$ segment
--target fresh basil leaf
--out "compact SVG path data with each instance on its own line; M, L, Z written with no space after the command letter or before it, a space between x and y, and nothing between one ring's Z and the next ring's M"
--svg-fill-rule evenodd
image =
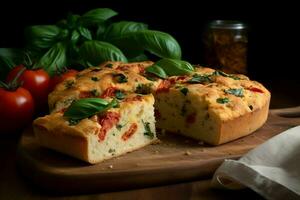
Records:
M57 26L63 29L67 29L68 28L67 25L67 20L65 19L61 19L63 20L59 20L56 24Z
M79 29L77 29L81 36L86 39L88 40L92 40L92 35L90 31L88 29L81 26L79 27L77 28Z
M140 62L149 60L149 58L143 53L141 54L140 54L134 57L128 58L128 61L131 62Z
M112 40L116 40L121 37L129 33L136 32L142 30L147 30L149 26L143 23L128 21L119 21L121 22L116 22L111 24L106 30L104 34L104 39L108 41Z
M212 82L211 77L210 79L210 75L206 75L194 74L192 78L187 81L189 83L199 83L203 84L204 83L208 83Z
M67 29L71 30L76 29L79 25L79 23L80 15L68 14L66 22L67 28Z
M73 101L72 103L64 113L64 117L66 117L73 120L79 120L90 117L100 112L106 111L107 110L117 105L117 100L113 99L110 103L106 100L99 98L83 98L85 99L81 99Z
M102 22L107 20L114 16L116 16L118 13L115 11L111 9L107 8L98 8L89 11L81 16L80 20L82 25L85 26L92 26L97 25Z
M28 27L25 31L25 36L28 42L29 47L32 48L37 48L46 49L52 47L59 39L58 37L60 34L61 29L58 26L54 25L38 25L36 26L32 26Z
M50 76L54 75L57 70L57 69L61 69L61 68L66 66L67 59L66 56L66 48L64 44L60 42L58 42L43 55L37 63L36 62L33 68L39 68L41 67L48 72Z
M120 22L112 23L106 30L103 37L105 41L108 41L115 45L123 51L127 57L132 58L133 58L143 53L144 49L141 45L135 45L135 44L130 34L138 31L145 30L149 27L146 24L137 22L127 21L122 21ZM129 36L129 39L125 39L123 38L128 38L126 37Z
M181 59L181 49L177 41L169 34L157 31L149 30L138 30L140 31L132 32L126 31L126 34L123 34L118 37L109 38L109 42L117 46L125 52L133 54L128 57L134 57L143 50L145 50L159 57L164 58L168 58Z
M225 93L234 95L238 97L243 97L244 96L243 92L243 88L240 88L236 89L229 89L224 91Z
M193 66L189 63L185 61L175 59L163 58L155 63L154 65L156 65L163 69L166 73L167 75L171 76L180 75L184 75L192 73L194 70Z
M133 34L134 41L144 49L157 56L162 58L166 58L181 59L181 49L177 41L170 35L166 33L157 31L149 30L143 30L137 32Z
M71 39L70 37L71 40L71 42L74 46L78 41L79 39L81 34L76 30L73 30L71 34Z
M3 80L12 68L16 66L17 65L22 64L24 60L24 53L22 49L10 48L0 48L0 80Z
M224 104L229 103L229 98L219 98L215 101L220 104Z
M13 48L0 48L0 56L1 62L7 63L4 66L6 66L10 68L11 69L17 65L22 64L24 61L24 51L23 49ZM1 67L4 65L1 65L0 70L1 68Z
M168 77L165 71L160 66L153 64L155 65L150 66L145 69L147 71L145 72L151 73L163 79L167 78Z
M98 26L96 32L96 39L102 41L104 40L104 34L108 26L108 23L106 22L104 22L97 25Z
M95 66L96 66L103 62L108 61L118 61L127 62L127 60L123 53L118 48L111 44L106 42L91 40L92 41L88 41L84 42L82 46L80 47L79 52L80 56L86 61Z

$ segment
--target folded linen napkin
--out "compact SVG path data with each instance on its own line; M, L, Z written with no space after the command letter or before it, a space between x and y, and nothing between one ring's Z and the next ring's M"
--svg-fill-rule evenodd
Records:
M248 187L261 195L267 199L286 199L284 200L300 199L300 126L296 126L279 134L252 150L238 160L225 160L222 164L216 171L213 177L212 184L214 187L231 189L240 189Z

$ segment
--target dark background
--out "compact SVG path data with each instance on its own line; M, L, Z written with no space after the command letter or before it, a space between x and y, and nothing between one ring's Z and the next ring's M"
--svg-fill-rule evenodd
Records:
M68 12L72 12L78 14L82 14L91 9L99 7L108 7L116 10L120 15L113 20L130 20L143 22L149 24L150 28L167 32L174 36L181 45L183 53L183 59L187 60L193 63L203 63L203 46L201 40L204 27L210 20L219 19L229 19L240 20L248 24L250 28L249 39L249 69L251 78L272 80L279 79L299 79L298 73L299 69L299 44L299 13L298 6L294 3L287 2L281 3L277 2L270 3L239 1L211 1L207 2L201 1L158 1L127 1L123 0L101 1L86 1L49 0L47 1L28 1L22 3L15 1L7 1L0 6L0 21L1 25L0 42L0 47L22 47L24 44L23 31L25 26L37 24L54 24L60 19L65 17Z

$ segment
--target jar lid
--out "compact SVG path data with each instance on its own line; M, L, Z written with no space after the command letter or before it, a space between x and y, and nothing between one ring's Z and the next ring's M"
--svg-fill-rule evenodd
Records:
M246 28L246 25L243 23L239 21L233 20L215 20L210 23L210 27L214 29L242 29Z

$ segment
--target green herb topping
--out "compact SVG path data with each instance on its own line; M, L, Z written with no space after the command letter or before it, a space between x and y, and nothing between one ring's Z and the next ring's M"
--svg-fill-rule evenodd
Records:
M220 104L224 104L229 103L229 98L219 98L215 101Z
M231 89L225 90L225 93L234 95L238 97L244 97L243 90L243 88L238 88L240 89Z
M145 131L144 134L145 135L151 138L151 139L154 138L154 134L151 130L150 128L150 124L151 123L142 121L144 126Z
M186 82L191 83L199 83L203 84L204 83L208 83L212 82L211 77L210 79L210 75L206 75L194 74L192 78Z
M101 96L100 95L100 94L98 90L96 89L94 89L90 91L91 94L95 97Z
M64 84L67 90L68 89L69 89L76 83L72 80L67 80Z
M70 126L72 126L77 125L80 121L81 120L75 119L69 119L68 121Z
M123 127L123 125L119 124L117 124L116 127L119 132Z
M91 80L96 82L100 80L98 77L91 77Z
M231 78L235 80L240 80L240 78L236 76L227 74L224 72L217 70L213 72L212 75L218 76L222 76Z
M146 84L138 84L138 86L136 88L135 93L140 94L150 94L151 92L151 88L153 84L152 83L148 83Z
M120 100L124 99L126 95L120 90L116 90L115 93L115 97L119 100Z
M189 91L188 88L184 88L186 87L183 88L179 91L186 96Z
M109 63L104 66L107 68L112 68L113 66L113 64L111 63Z
M111 147L108 152L114 154L115 153L115 149L111 149Z
M127 77L123 74L120 73L118 74L113 75L113 76L118 83L124 83L128 82L128 81Z

